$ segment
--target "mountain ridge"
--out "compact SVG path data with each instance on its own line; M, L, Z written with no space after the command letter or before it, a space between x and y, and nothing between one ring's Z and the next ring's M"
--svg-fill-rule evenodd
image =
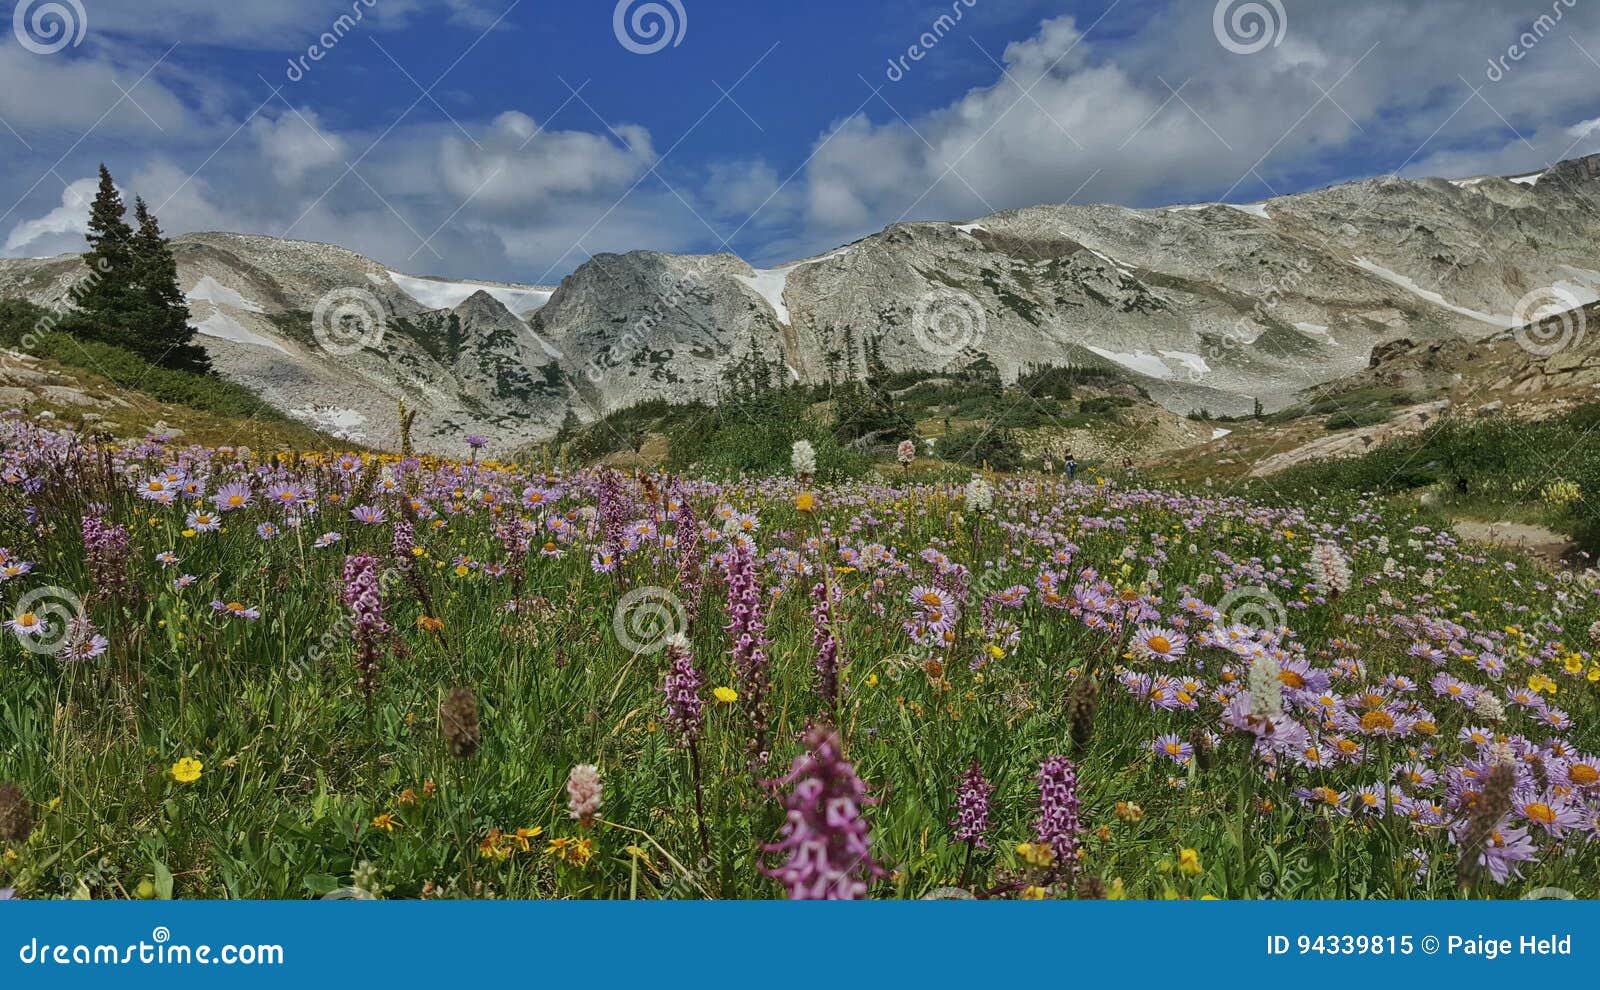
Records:
M394 443L394 404L418 409L417 440L424 448L453 450L468 433L484 434L507 451L550 436L572 415L584 422L649 399L712 400L725 369L752 351L782 362L797 381L861 378L870 358L892 371L947 371L985 359L1008 381L1041 363L1120 368L1170 410L1230 413L1289 405L1297 392L1360 371L1375 345L1401 336L1420 341L1482 339L1552 309L1600 301L1600 156L1589 156L1525 176L1358 180L1250 204L1188 204L1146 209L1109 205L1037 205L960 222L904 221L825 253L763 270L731 254L684 255L644 250L592 256L555 286L407 275L338 245L223 232L184 234L172 243L200 337L218 369L306 423L379 446ZM48 306L67 298L82 269L75 254L46 259L0 259L0 292Z

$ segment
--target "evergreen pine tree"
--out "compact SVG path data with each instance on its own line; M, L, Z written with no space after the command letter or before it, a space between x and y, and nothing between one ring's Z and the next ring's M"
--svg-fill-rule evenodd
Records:
M125 219L126 208L108 170L102 163L99 172L99 186L90 211L86 235L90 248L82 257L90 273L77 297L81 318L75 322L77 332L111 342L118 342L119 328L125 325L139 305L134 286L133 231Z
M142 303L135 323L130 329L135 336L132 348L154 362L172 367L196 371L209 371L209 360L204 350L194 343L195 331L189 322L190 312L178 282L177 265L168 241L162 236L157 219L141 198L136 198L135 212L138 228L133 238L133 251L135 283Z

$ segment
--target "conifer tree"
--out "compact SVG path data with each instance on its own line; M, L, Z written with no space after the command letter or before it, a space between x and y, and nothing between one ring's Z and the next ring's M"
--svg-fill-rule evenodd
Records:
M78 304L82 312L84 329L90 335L113 343L118 335L117 328L131 317L139 302L134 291L133 231L125 219L126 208L108 169L102 164L99 171L99 186L90 211L86 235L90 247L82 259L91 272L78 295Z
M194 343L195 331L190 324L190 312L178 281L177 265L169 243L163 236L156 218L140 197L135 199L135 216L138 226L133 239L134 274L142 305L136 325L132 328L140 340L138 350L157 363L172 367L198 371L209 370L209 361L204 350Z

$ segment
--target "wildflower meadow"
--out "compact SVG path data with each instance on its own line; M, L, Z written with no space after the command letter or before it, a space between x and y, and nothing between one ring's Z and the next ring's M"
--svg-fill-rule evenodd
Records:
M1600 591L1582 576L1463 543L1413 502L1330 498L1279 508L1217 491L1190 492L1044 474L925 476L891 466L865 481L817 484L814 451L798 443L789 476L725 481L491 460L191 446L160 437L131 444L61 433L14 416L0 423L0 895L9 898L944 898L948 899L1451 898L1600 895Z

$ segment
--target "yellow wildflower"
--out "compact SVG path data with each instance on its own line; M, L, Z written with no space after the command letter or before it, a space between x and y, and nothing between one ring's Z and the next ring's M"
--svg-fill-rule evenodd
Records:
M203 771L203 765L199 760L189 757L183 757L176 761L169 770L169 774L175 782L183 784L193 783L199 780Z

